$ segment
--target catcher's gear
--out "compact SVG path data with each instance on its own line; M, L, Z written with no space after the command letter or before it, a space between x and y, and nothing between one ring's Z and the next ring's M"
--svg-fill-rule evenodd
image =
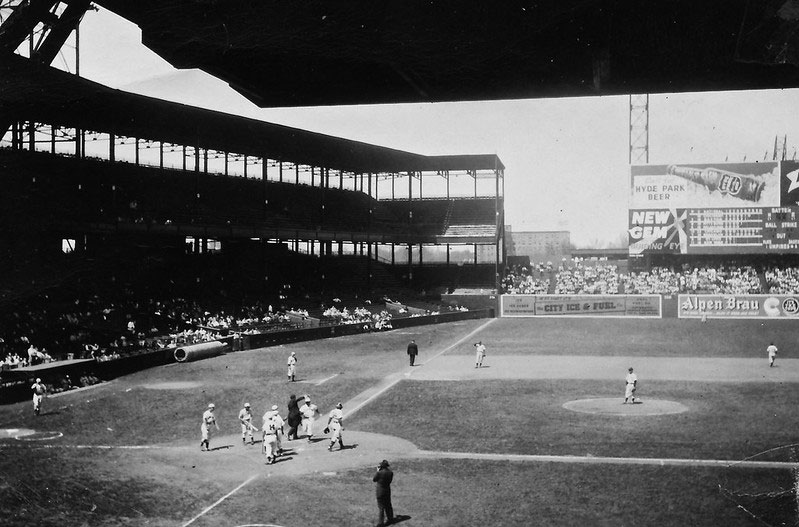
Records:
M322 431L326 434L329 434L330 430L329 427L327 427Z

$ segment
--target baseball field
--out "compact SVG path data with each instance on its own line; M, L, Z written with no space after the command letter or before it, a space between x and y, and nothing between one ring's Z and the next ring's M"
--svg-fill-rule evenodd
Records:
M372 477L380 460L388 459L395 474L392 493L395 514L403 526L716 526L797 525L796 422L799 393L799 353L791 321L532 319L483 319L243 351L199 361L162 366L95 386L47 397L41 416L34 416L30 402L0 405L0 526L364 526L378 523ZM289 395L309 395L322 411L315 440L284 441L285 454L267 466L258 445L243 445L237 415L245 402L251 403L257 427L265 410L277 403L284 418ZM331 409L340 401L344 408L344 450L327 451L329 443L321 431ZM200 452L200 416L214 402L220 431L212 430L209 452ZM622 404L628 366L638 374L637 404ZM291 351L298 353L297 382L287 383L285 365ZM473 343L481 339L488 349L483 368L475 368ZM411 338L420 345L416 365L410 368L405 350ZM772 340L780 350L774 367L769 367L765 348Z

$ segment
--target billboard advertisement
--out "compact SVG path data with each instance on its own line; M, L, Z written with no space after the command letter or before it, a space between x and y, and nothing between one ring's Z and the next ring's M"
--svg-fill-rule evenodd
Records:
M600 317L661 318L661 295L502 295L501 300L501 316L506 317Z
M680 294L678 298L678 318L731 318L780 319L799 319L799 295L740 295L698 294L694 295Z
M780 174L777 162L751 163L680 164L664 165L631 165L631 180L630 209L715 208L746 207L776 207L781 205L780 184Z
M799 161L773 161L758 163L720 163L712 164L631 166L631 187L628 232L629 254L634 257L650 253L667 254L758 254L799 252Z

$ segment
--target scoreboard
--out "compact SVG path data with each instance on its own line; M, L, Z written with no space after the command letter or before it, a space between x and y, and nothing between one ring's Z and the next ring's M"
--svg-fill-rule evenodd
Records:
M728 164L724 163L683 166L645 165L631 167L631 191L629 215L629 250L631 257L651 253L700 254L749 253L799 253L799 163L791 161L776 162Z

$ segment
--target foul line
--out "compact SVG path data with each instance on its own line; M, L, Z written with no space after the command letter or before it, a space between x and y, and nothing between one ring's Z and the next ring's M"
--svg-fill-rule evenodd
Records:
M318 386L326 382L327 381L332 379L339 375L340 374L335 374L330 376L315 383L315 386Z
M387 391L405 377L410 375L412 370L404 374L394 374L384 379L383 384L377 391L356 405L346 413L345 418L349 418L356 412L367 404ZM497 319L493 318L482 324L472 331L431 357L423 363L419 365L424 364L440 356L466 341ZM358 396L350 400L357 400Z
M253 475L234 489L211 505L205 509L199 514L187 522L181 527L186 527L190 525L222 502L255 479L259 475Z
M761 461L751 461L743 460L739 461L703 459L655 458L600 457L596 456L540 455L502 454L433 451L419 451L417 456L424 457L455 459L473 459L497 461L547 462L593 464L647 465L664 466L717 467L730 468L734 467L751 468L770 468L793 469L799 468L799 463L795 462Z

